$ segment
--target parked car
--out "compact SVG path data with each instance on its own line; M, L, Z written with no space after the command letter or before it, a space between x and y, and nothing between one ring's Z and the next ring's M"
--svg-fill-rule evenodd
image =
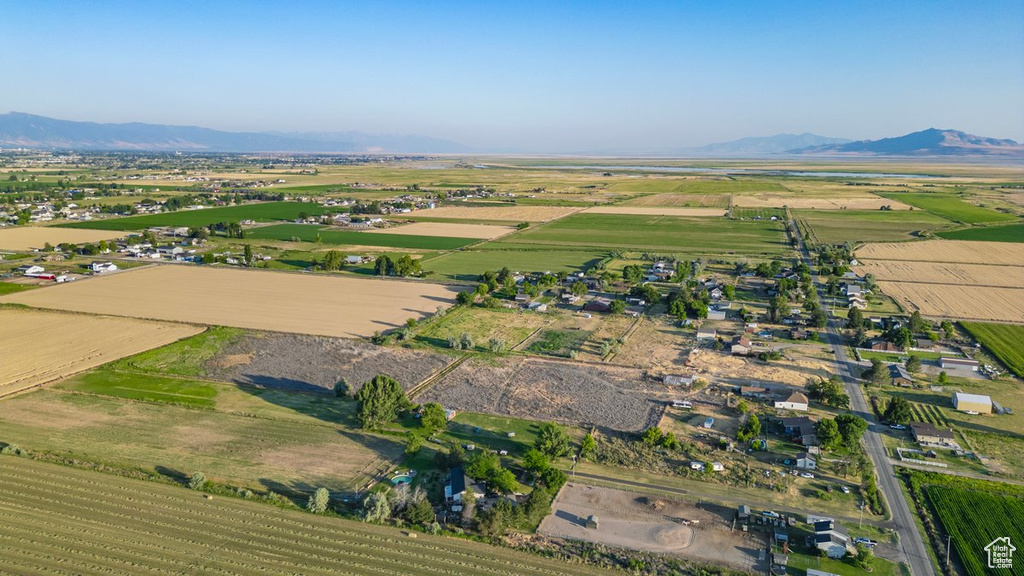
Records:
M963 412L968 415L978 415L981 413L980 412L972 410L967 410Z
M841 488L840 488L843 493L848 494L850 493L850 491L849 487L845 486L841 486Z
M900 424L890 424L890 428L896 430L906 430L907 426Z
M814 475L808 472L804 472L799 475L804 478L813 479L814 477Z

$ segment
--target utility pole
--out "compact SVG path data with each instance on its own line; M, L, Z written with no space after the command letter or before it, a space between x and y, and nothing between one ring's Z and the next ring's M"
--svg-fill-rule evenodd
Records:
M947 535L947 552L946 556L947 560L946 565L948 570L951 561L950 557L950 553L951 535Z

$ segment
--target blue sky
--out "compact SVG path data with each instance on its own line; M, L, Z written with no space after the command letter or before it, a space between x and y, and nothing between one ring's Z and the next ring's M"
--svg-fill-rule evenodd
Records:
M0 94L0 112L13 110L75 120L188 124L227 130L346 131L424 134L489 149L534 151L647 150L691 146L749 136L807 132L858 139L887 137L930 127L955 128L982 135L1024 140L1024 2L819 2L215 2L52 2L35 0L0 4L0 68L8 80Z

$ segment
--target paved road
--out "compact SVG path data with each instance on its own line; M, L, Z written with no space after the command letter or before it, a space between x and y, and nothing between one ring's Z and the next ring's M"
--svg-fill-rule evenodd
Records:
M860 366L848 357L847 350L839 330L838 320L830 315L824 339L833 348L838 373L842 378L851 400L851 409L869 422L869 428L864 437L866 452L871 459L878 474L878 485L890 507L902 549L914 576L927 576L935 573L924 542L915 522L914 516L904 495L884 447L879 429L881 425L876 422L858 381ZM812 261L794 220L790 219L789 223L805 263L813 270ZM824 287L819 278L815 277L819 291L820 305L824 311L828 309L822 296Z

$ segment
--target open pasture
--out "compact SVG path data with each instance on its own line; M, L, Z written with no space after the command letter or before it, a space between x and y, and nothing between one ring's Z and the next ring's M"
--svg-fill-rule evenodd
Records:
M223 222L239 222L243 220L251 220L262 222L281 220L294 220L302 214L319 215L328 211L318 203L304 202L263 202L233 206L186 210L139 216L134 216L65 224L64 227L103 230L118 230L122 231L141 230L152 227L201 227Z
M96 366L172 342L200 332L201 328L184 324L175 324L143 321L131 319L0 308L0 394L5 394L62 378Z
M433 222L417 222L410 224L385 228L374 228L366 231L369 233L417 236L428 236L450 238L485 239L492 239L515 231L516 227L488 225Z
M949 225L950 221L920 210L909 211L853 210L816 210L801 209L792 211L793 215L810 234L812 242L828 244L848 242L877 242L912 239L917 232L934 230Z
M719 208L728 208L730 201L730 195L724 194L696 194L674 193L643 194L617 205L622 206L658 206L683 208L690 207Z
M302 224L288 223L255 228L245 231L246 238L288 241L316 242L329 244L361 246L372 246L413 249L442 250L451 250L471 244L477 240L460 237L449 237L403 234L399 228L388 234L374 234L367 231L358 231L327 227L315 224Z
M638 206L616 205L595 207L584 210L584 214L611 214L657 216L709 217L720 217L725 216L727 211L721 208L706 208L700 207L694 208L674 207Z
M477 220L487 220L517 222L543 222L562 217L580 210L576 207L516 205L497 205L493 206L445 206L433 209L417 211L402 216L414 220L420 216L435 219Z
M92 313L339 337L367 337L378 331L397 327L410 317L420 318L454 302L456 288L425 282L319 276L275 272L177 266L154 266L0 297L0 302Z
M441 277L462 280L476 280L483 271L498 270L505 266L520 272L570 272L583 271L607 256L606 252L598 250L578 249L568 249L562 246L527 246L528 250L514 249L503 250L490 248L500 247L500 244L493 243L482 246L480 250L455 251L422 261L423 268Z
M1014 215L996 211L973 204L953 195L947 194L925 193L890 193L883 195L887 198L914 206L953 221L971 224L1010 221L1016 219Z
M608 214L576 214L545 225L520 232L506 242L521 244L540 244L556 246L604 247L612 249L630 249L656 251L671 253L726 254L778 254L790 250L781 222L757 221L741 221L713 218L688 218L673 216L651 216ZM500 246L506 241L498 241L493 245Z
M94 243L106 240L114 240L126 235L122 233L94 230L81 230L56 227L19 226L17 227L0 228L0 249L16 251L24 251L44 248L47 243L53 246L63 243L79 244L84 243Z
M859 274L872 274L878 281L888 281L918 283L953 284L1017 288L1024 288L1024 267L1016 266L936 262L923 261L871 260L856 269Z
M645 174L641 171L629 171L630 177L623 179L617 179L609 185L608 190L625 193L648 192L663 194L674 194L697 195L705 194L716 195L741 194L763 192L784 192L787 188L776 181L764 179L741 179L714 176L702 177L688 176L684 177L655 174ZM652 167L649 172L658 173L658 168Z
M857 258L868 261L873 260L894 260L936 262L950 262L1018 266L1024 266L1024 251L1012 244L997 242L956 241L946 240L929 240L921 242L889 243L867 244L856 251Z
M818 197L772 194L736 195L733 200L733 206L755 208L777 208L788 207L792 209L838 210L878 210L883 206L889 206L894 210L909 210L910 206L888 199L873 195L850 196L838 193L827 197Z
M938 235L944 238L953 240L993 242L1014 243L1024 243L1024 224L1012 224L1014 225L969 228L958 230L940 232Z
M909 310L918 309L925 317L992 321L1024 322L1024 289L947 284L929 284L879 281L878 286L883 292L899 301Z

